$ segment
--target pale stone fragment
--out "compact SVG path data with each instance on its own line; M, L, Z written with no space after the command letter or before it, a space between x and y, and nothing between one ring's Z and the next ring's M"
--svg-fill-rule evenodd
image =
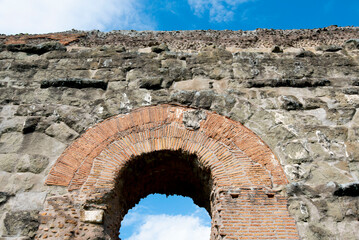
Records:
M85 210L81 212L81 221L91 223L101 223L103 222L103 218L104 212L103 210Z

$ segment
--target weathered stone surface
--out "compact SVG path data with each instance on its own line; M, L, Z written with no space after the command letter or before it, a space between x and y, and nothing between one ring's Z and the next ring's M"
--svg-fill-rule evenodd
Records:
M39 225L38 218L38 211L19 211L17 212L11 212L7 213L4 220L4 224L7 232L7 235L19 236L26 236L33 237L36 233L37 229Z
M263 133L268 131L268 129L273 129L272 126L273 128L276 124L275 121L275 117L273 113L270 112L263 109L259 109L255 112L254 112L248 121L247 120L246 126L256 132L257 132L257 134Z
M359 143L357 142L347 142L345 143L346 149L346 151L349 156L349 159L352 161L358 162L359 160L359 153L358 149L359 147Z
M288 210L292 213L294 217L295 216L297 221L302 221L307 222L310 216L310 214L308 208L304 202L298 201L290 201L289 204Z
M304 100L304 109L308 110L322 108L327 108L327 106L325 102L319 98L307 98L305 99Z
M288 110L299 110L303 108L303 104L294 96L282 96L281 101L282 99L282 108Z
M193 130L198 130L200 127L200 123L201 121L206 119L206 114L205 112L200 110L195 110L197 111L187 111L183 113L183 122L186 127L187 128Z
M66 47L64 47L61 43L57 42L45 42L37 45L29 44L10 44L6 46L6 48L8 51L15 52L23 52L31 54L39 54L39 55L43 54L47 52L54 51L66 51Z
M65 147L65 145L59 141L46 135L47 134L39 133L32 133L26 135L24 140L21 146L20 152L26 154L33 154L40 155L48 157L52 157L57 156L62 152Z
M0 179L2 184L0 186L0 192L5 192L9 194L10 195L14 195L19 192L28 191L30 191L37 183L38 185L41 178L42 180L42 177L37 176L31 173L27 173L3 174L0 173Z
M19 157L17 154L0 154L0 171L3 171L10 172L14 171L14 168L18 161Z
M42 172L47 166L49 164L49 160L48 157L40 155L35 154L33 155L28 155L26 154L19 159L17 164L15 168L17 172L29 172L37 174Z
M10 67L9 65L9 70L12 70L18 72L24 73L28 71L32 71L35 69L39 69L39 70L43 69L47 69L49 62L45 60L41 59L37 59L39 60L26 61L22 60L23 61L17 61L12 63Z
M24 117L11 117L10 119L6 119L0 120L1 121L0 126L0 134L11 132L21 132L23 128L24 123L26 118Z
M294 198L289 198L296 204L298 203L298 199L296 197L301 196L306 196L312 198L317 198L321 196L321 194L326 193L324 194L332 195L337 185L336 184L332 182L334 186L330 185L332 184L320 185L320 187L313 188L308 185L304 184L301 182L292 182L286 186L286 194L291 197L295 197Z
M9 205L11 206L12 211L39 211L43 209L44 202L47 194L46 192L22 192L24 193L19 193L13 198L9 201Z
M300 51L295 57L299 58L310 57L315 57L315 54L314 53L310 51L307 51L303 50L305 51Z
M179 103L184 105L188 105L192 104L196 92L194 91L173 91L171 95L171 100L174 102Z
M215 92L211 90L207 90L209 91L197 91L194 95L193 103L192 105L196 107L207 109L209 109L210 108L215 97Z
M15 132L10 132L8 133L2 134L0 138L0 153L14 153L21 149L22 142L24 137L21 133Z
M311 236L309 235L311 239L329 239L333 238L333 235L331 231L326 228L323 224L315 222L314 222L310 224L309 223L309 228L312 232L313 235Z
M165 44L163 43L157 46L153 46L151 49L152 52L159 53L166 51L169 51L168 46Z
M61 122L59 123L54 123L49 127L46 129L45 133L50 136L55 138L65 143L74 140L78 135L78 133L66 125L65 123Z
M290 159L293 163L297 163L306 162L310 160L308 150L299 142L291 142L285 146L285 150L284 150L286 154Z
M161 88L161 86L163 79L161 78L143 78L145 79L141 79L140 82L139 87L151 90L157 90Z
M6 203L8 199L10 196L8 193L4 192L0 192L0 206L5 203Z
M208 64L215 63L219 61L229 61L229 63L232 59L233 58L232 53L222 48L211 47L207 47L198 53L197 62L200 63L204 63Z
M175 90L186 90L188 91L195 90L199 91L204 90L209 90L211 89L215 91L221 92L227 87L228 83L229 82L225 79L217 81L210 79L202 77L195 77L194 79L182 81L177 82L173 83L172 88Z
M344 45L345 48L351 50L359 49L359 39L350 39L346 41Z
M354 180L350 174L348 173L350 172L344 172L337 169L325 162L319 162L314 165L310 171L310 178L308 181L308 183L317 185L321 184L325 184L331 181L333 181L339 183L346 183L351 182Z
M334 219L334 221L339 222L343 220L345 216L345 212L344 209L342 209L341 203L335 202L328 202L328 212L327 210L328 217L330 217Z
M37 126L41 119L41 117L27 117L24 124L22 131L25 134L29 133L34 132Z
M292 165L286 165L284 168L284 170L289 178L294 181L299 181L306 180L310 177L310 173L309 169L307 169L298 164L294 164Z
M343 109L338 108L334 109L329 109L327 112L327 116L328 120L335 122L339 125L343 125L351 121L356 111L357 110L352 108L347 109Z

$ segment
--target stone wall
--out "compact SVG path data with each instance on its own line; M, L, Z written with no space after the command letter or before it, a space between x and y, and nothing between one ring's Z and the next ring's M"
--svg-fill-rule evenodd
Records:
M43 35L0 36L0 238L10 239L33 238L38 230L46 199L51 200L58 206L69 201L68 192L66 187L45 185L45 180L56 160L70 144L92 126L110 117L131 112L141 107L168 103L208 110L242 123L264 141L278 158L289 181L287 185L277 191L288 200L288 210L296 222L301 239L358 239L359 215L358 181L359 173L359 112L359 28L337 28L333 26L324 29L283 31L275 30L237 31L140 32L124 31L107 33L93 32L73 32ZM50 225L47 231L55 234L60 225ZM73 217L79 215L74 208Z

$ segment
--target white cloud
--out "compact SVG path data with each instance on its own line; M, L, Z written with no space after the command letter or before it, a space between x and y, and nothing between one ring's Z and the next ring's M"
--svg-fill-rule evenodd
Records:
M233 20L234 14L235 9L241 4L245 2L252 1L250 0L188 0L188 2L192 10L194 11L195 15L202 17L204 13L209 12L209 16L211 21L220 22L224 22Z
M0 33L12 34L17 33L41 33L62 31L74 29L85 30L90 30L97 29L101 30L114 29L137 29L142 30L149 29L153 29L154 25L143 11L143 7L139 0L62 0L58 1L50 0L0 0Z
M160 240L180 240L184 239L189 240L208 240L210 237L210 227L203 224L200 218L196 216L187 216L177 215L173 216L164 214L160 215L149 215L144 218L144 222L139 228L139 230L126 240L151 240L155 239Z

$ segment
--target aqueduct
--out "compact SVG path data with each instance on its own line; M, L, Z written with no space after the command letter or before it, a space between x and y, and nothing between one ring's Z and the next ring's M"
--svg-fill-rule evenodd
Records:
M152 193L176 194L191 197L197 205L206 208L212 220L211 240L242 239L340 239L357 240L359 224L359 150L359 29L355 27L330 27L308 30L203 31L143 32L129 31L115 31L107 33L74 31L54 34L0 36L0 240L48 239L117 239L123 216L142 198Z

